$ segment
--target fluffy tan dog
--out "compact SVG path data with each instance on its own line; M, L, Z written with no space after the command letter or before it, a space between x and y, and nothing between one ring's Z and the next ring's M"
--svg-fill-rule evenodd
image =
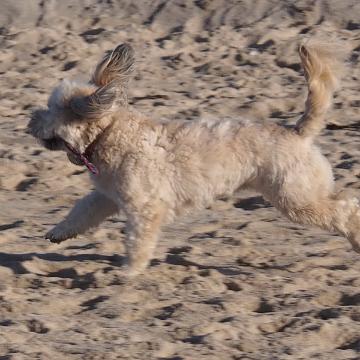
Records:
M242 119L224 120L172 121L166 122L148 118L128 107L126 95L127 84L133 69L134 57L132 48L128 45L120 45L115 50L108 52L98 65L89 83L63 81L53 92L48 102L48 109L35 111L29 125L30 132L50 150L64 150L73 163L87 166L91 173L91 179L96 189L77 203L66 218L45 236L52 241L57 243L85 232L121 209L126 213L128 222L126 246L129 276L144 271L152 256L161 225L172 220L174 216L193 207L200 208L206 206L219 196L232 193L245 186L260 192L278 209L292 221L303 224L312 224L347 237L356 251L360 251L360 211L357 198L342 199L335 194L332 170L330 165L313 141L325 125L325 113L331 105L333 93L338 84L338 60L323 46L301 45L299 52L309 91L305 112L294 128L286 128L273 124L257 124Z

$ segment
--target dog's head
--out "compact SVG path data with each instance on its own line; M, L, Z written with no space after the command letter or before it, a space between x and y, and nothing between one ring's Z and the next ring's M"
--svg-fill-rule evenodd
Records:
M94 130L102 126L111 115L121 107L127 104L126 90L128 81L134 67L134 51L128 44L121 44L112 51L107 52L97 66L91 79L87 84L76 81L63 80L53 91L48 101L47 109L39 109L34 111L28 126L29 133L39 140L43 146L50 150L63 150L67 152L70 160L76 164L81 164L76 153L81 154L94 139Z

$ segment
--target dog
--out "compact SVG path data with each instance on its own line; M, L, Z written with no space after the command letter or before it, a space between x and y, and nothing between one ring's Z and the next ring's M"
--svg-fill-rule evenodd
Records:
M296 223L313 225L342 235L348 239L356 251L360 253L360 212L358 200L352 197L344 198L335 193L333 175L330 164L314 143L314 139L326 125L325 114L331 106L333 94L339 83L338 59L326 46L307 43L298 48L308 90L304 113L294 127L285 127L272 123L261 124L242 119L178 121L166 121L149 118L136 111L128 104L127 95L128 84L134 69L135 57L131 45L123 44L106 53L96 67L89 83L64 80L54 89L48 101L48 108L35 110L28 125L29 132L48 149L65 151L71 163L88 167L95 190L79 201L65 219L46 234L46 238L57 244L97 226L108 217L122 210L127 218L126 242L127 274L132 277L144 271L151 259L162 224L172 221L176 216L193 208L203 208L220 196L228 195L244 187L253 189L259 192L290 220Z

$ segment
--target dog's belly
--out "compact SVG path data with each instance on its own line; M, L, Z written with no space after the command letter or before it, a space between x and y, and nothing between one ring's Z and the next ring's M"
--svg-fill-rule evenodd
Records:
M226 167L224 162L208 164L206 167L195 169L198 171L192 171L184 170L180 177L176 178L175 193L177 200L177 207L176 212L181 212L188 209L194 208L201 209L210 205L219 197L231 195L245 185L253 173L253 169L241 163L233 163Z

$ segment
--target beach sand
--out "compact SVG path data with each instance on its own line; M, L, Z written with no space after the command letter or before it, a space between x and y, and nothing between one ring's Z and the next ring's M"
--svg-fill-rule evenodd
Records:
M93 360L107 359L220 360L320 359L327 360L360 359L360 258L345 239L318 229L292 224L255 193L245 192L217 201L211 208L180 218L164 229L154 260L146 273L129 281L123 281L119 259L123 256L124 217L120 214L89 234L55 245L44 239L44 234L65 215L76 201L91 189L86 169L72 165L64 153L46 151L25 132L31 109L45 105L51 88L61 79L69 77L87 78L104 51L128 41L137 52L137 70L130 89L130 101L139 110L154 118L185 119L190 121L199 117L242 117L293 125L303 111L306 92L296 48L303 39L322 34L328 39L337 38L349 55L348 68L328 119L328 127L317 140L333 166L338 186L359 193L360 183L360 102L359 98L360 2L356 0L292 1L259 0L87 1L2 0L0 16L0 289L0 359Z

